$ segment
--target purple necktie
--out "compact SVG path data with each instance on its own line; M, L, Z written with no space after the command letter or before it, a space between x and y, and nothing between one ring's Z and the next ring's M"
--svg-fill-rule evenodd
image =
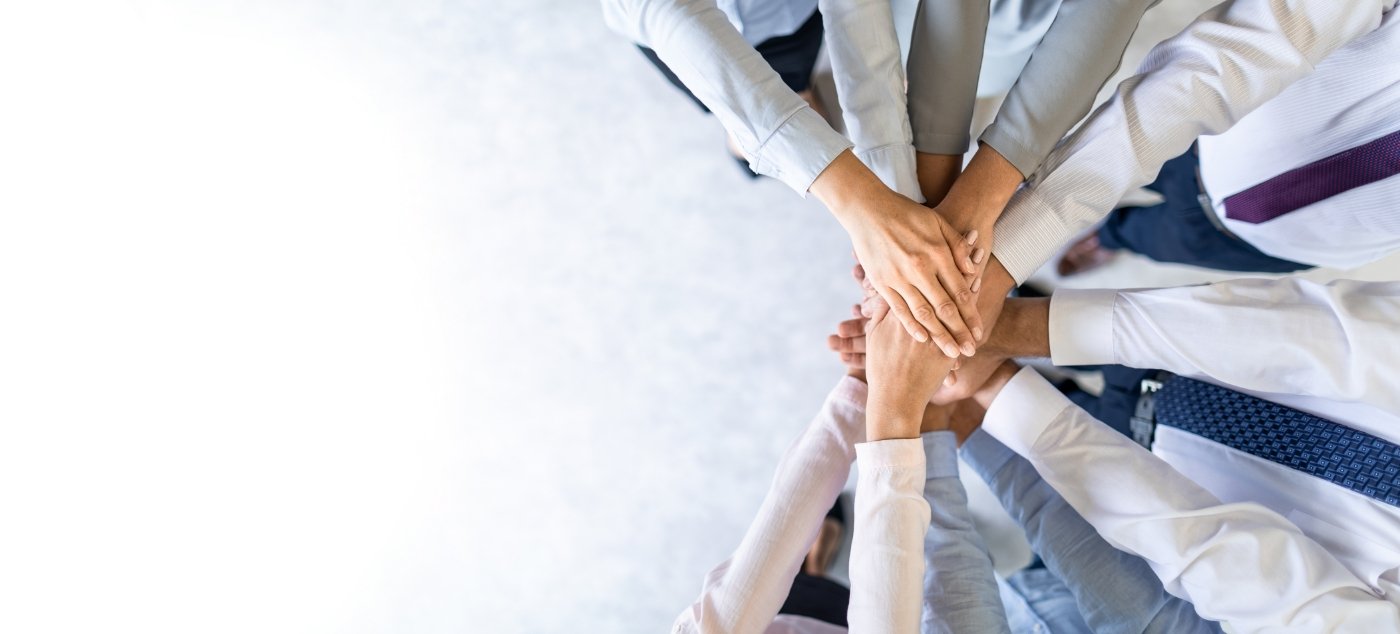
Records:
M1339 194L1395 175L1400 174L1400 132L1396 132L1281 174L1225 199L1226 218L1253 224L1262 223Z

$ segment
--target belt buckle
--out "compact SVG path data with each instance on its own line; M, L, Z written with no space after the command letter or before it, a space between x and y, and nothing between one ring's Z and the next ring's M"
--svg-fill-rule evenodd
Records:
M1155 428L1155 394L1164 386L1161 381L1153 379L1143 379L1140 385L1140 396L1136 404L1135 411L1130 420L1130 430L1134 441L1145 448L1150 449L1152 444Z

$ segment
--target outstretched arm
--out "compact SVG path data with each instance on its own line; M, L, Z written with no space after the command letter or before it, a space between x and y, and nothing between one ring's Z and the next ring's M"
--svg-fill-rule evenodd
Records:
M608 24L636 41L649 46L736 138L755 171L778 178L800 193L810 191L820 199L849 233L857 253L905 329L917 339L936 341L949 357L975 349L975 333L981 326L965 276L975 272L970 250L960 234L935 215L923 213L919 204L893 191L848 150L852 146L785 85L760 55L746 42L712 0L602 0Z
M1087 415L1031 369L1024 369L1010 378L998 380L979 393L978 400L989 408L983 429L1032 463L1041 476L1113 546L1145 559L1171 594L1191 602L1203 618L1230 622L1243 631L1289 628L1304 631L1393 631L1400 627L1400 608L1374 593L1329 553L1280 515L1255 503L1226 504L1123 435Z
M924 202L915 173L914 147L906 105L904 72L889 0L821 0L818 4L825 27L825 42L847 135L854 144L856 156L866 165L892 190L916 202Z
M1190 603L1170 595L1145 561L1110 545L1044 480L1030 463L984 432L979 431L970 435L961 448L962 459L986 481L1003 506L1024 530L1034 552L1038 554L1052 573L1066 582L1086 623L1095 631L1141 632L1145 634L1168 634L1217 633L1221 631L1219 624L1199 617Z
M1066 242L1111 211L1127 192L1150 182L1167 160L1181 154L1201 135L1218 134L1304 76L1329 53L1377 27L1384 13L1394 8L1396 0L1230 0L1217 15L1204 16L1151 51L1136 75L1120 84L1116 95L1052 152L1032 178L1033 184L1017 193L998 222L995 254L1018 282L1025 280Z
M699 598L676 619L672 632L689 634L742 633L763 631L781 608L797 572L825 516L846 481L855 452L854 446L864 438L865 384L848 376L836 386L813 421L782 458L759 511L734 554L707 574Z

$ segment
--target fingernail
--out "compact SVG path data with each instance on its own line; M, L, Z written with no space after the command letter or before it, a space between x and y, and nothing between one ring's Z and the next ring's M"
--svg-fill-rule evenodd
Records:
M957 358L959 355L959 351L953 344L947 344L941 348L947 357L953 358Z
M954 373L950 373L945 377L944 385L951 387L955 385L957 381Z
M971 357L975 355L976 348L972 344L968 343L964 343L961 347L962 354L967 357Z
M966 239L968 246L975 244L979 236L978 231L974 229L967 234Z
M984 332L981 327L974 327L972 330L973 337L978 340L982 340Z
M970 290L974 293L978 292L980 289L982 278L978 277L973 282L970 288Z
M979 248L973 253L972 258L974 263L980 264L986 256L986 249Z
M914 334L915 340L919 342L926 342L928 339L927 334L920 332Z

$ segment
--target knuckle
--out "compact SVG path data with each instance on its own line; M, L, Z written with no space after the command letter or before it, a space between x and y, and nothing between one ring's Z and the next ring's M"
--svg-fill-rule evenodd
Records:
M957 307L955 303L951 301L941 303L935 310L936 314L941 318L950 318L958 314Z
M973 294L968 288L964 287L959 290L955 293L956 302L962 304L966 304L971 302L973 298Z

